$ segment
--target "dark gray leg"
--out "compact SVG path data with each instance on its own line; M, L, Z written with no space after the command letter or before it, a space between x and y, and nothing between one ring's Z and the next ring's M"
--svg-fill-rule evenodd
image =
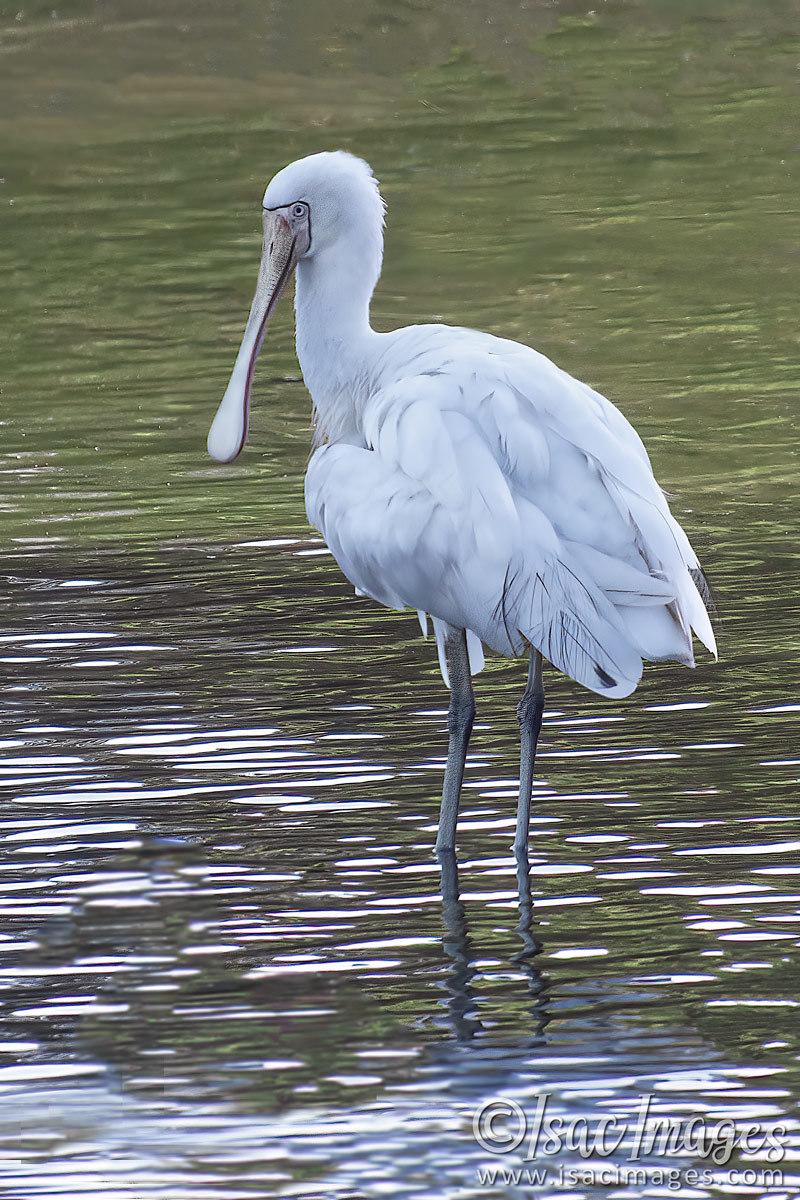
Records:
M460 792L467 750L475 713L475 704L471 682L465 630L450 628L445 640L445 652L451 688L451 697L448 715L449 745L444 780L436 848L437 853L454 850L456 826Z
M516 711L521 733L521 760L516 832L514 847L517 853L527 851L528 833L534 765L538 739L541 727L545 701L542 671L542 657L539 650L531 649L529 673L526 689Z

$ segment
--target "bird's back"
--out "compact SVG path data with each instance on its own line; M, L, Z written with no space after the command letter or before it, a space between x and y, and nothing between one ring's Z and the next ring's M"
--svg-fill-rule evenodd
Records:
M416 326L383 335L377 365L356 411L361 445L333 441L315 450L306 480L307 511L355 588L394 608L412 607L433 616L440 636L443 622L466 629L501 654L520 655L528 641L558 668L601 695L624 695L635 689L643 659L673 659L693 665L691 630L715 653L713 631L695 579L702 573L684 532L671 515L638 435L613 404L528 347L472 331L444 326Z

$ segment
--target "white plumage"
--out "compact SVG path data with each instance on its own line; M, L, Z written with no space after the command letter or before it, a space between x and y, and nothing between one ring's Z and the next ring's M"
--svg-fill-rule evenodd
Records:
M641 677L643 658L693 664L692 631L716 654L700 567L686 535L670 513L639 436L613 404L527 346L468 329L426 324L378 334L369 325L369 303L381 268L383 205L368 164L344 152L318 154L289 165L270 182L264 198L265 240L259 287L235 372L209 437L209 451L227 461L244 445L253 367L268 318L296 261L297 354L315 409L316 435L305 484L307 512L355 589L394 609L413 608L433 618L444 678L448 681L446 642L452 631L465 630L471 671L483 667L482 643L503 655L518 656L531 646L563 672L601 696L628 696Z
M675 659L692 666L691 627L712 651L715 643L707 613L690 572L700 568L684 534L671 515L635 431L609 403L524 346L470 331L443 327L412 327L389 335L358 414L362 444L338 441L322 445L313 453L306 478L306 511L357 590L394 609L412 607L468 632L499 653L517 657L531 643L560 670L596 692L612 696L629 695L642 675L642 659Z

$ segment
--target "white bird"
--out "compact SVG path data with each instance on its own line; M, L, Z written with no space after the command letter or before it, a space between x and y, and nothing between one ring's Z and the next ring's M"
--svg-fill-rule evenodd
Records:
M424 631L432 617L443 678L451 690L448 751L436 851L453 851L463 770L475 709L470 675L484 666L482 644L509 658L531 651L528 684L518 708L522 749L515 849L523 854L527 843L534 759L544 705L542 658L600 696L623 697L635 690L645 659L694 665L692 633L716 656L704 576L684 531L672 516L638 434L612 403L526 345L464 328L426 323L379 334L371 328L369 308L382 265L384 205L369 164L344 151L314 154L285 166L268 184L263 200L263 248L256 292L233 373L209 433L208 450L217 461L231 462L245 446L255 363L270 316L296 267L296 353L313 403L315 430L305 485L306 511L355 589L392 609L416 608Z

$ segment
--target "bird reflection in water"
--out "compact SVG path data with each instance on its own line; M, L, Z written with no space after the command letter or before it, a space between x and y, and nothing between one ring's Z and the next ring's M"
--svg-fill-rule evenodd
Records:
M482 1029L477 1003L471 984L477 972L474 963L477 955L469 934L465 906L460 897L458 864L455 851L440 851L442 909L445 932L442 943L444 951L453 964L445 982L449 993L448 1007L453 1033L458 1042L463 1043L473 1039ZM516 853L519 917L516 932L522 942L522 947L510 960L527 976L529 992L533 1000L531 1012L534 1019L529 1046L544 1041L544 1031L549 1019L546 1006L548 998L547 982L536 961L544 946L534 933L533 910L528 860L526 854Z

